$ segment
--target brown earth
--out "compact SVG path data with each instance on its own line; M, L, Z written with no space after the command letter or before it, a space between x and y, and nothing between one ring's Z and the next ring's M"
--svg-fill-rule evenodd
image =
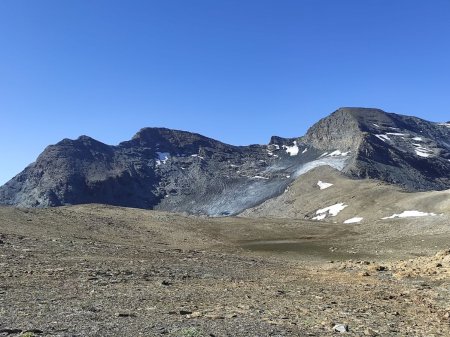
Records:
M97 205L44 209L0 208L0 336L314 336L450 336L450 276L449 245L450 231L446 216L416 219L394 219L347 225L290 219L258 218L199 218L166 213ZM349 332L333 331L335 327Z
M246 210L240 215L248 217L259 217L263 216L283 218L299 218L310 219L314 217L317 210L339 203L343 203L348 206L335 217L328 217L323 221L342 223L346 220L355 217L363 217L362 223L370 223L392 215L401 213L408 210L415 210L434 213L438 215L442 213L450 213L450 190L426 192L405 192L396 186L370 179L364 179L358 180L350 179L331 167L321 166L308 172L293 182L285 192L278 197L270 199L255 207ZM334 184L331 187L321 190L318 185L318 181Z

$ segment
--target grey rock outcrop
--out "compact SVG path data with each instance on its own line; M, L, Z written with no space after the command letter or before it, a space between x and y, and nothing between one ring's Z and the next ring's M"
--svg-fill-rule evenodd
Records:
M318 166L327 165L337 169L354 178L374 178L398 185L408 190L440 190L450 188L450 124L429 122L418 118L386 113L377 109L351 108L341 108L312 126L304 137L292 138L272 137L268 145L233 146L194 133L160 128L143 128L132 139L115 146L107 145L84 135L75 140L65 139L58 143L47 147L37 160L0 188L0 204L27 207L40 207L87 203L100 203L132 207L158 209L216 216L235 214L282 193L290 183L304 173Z

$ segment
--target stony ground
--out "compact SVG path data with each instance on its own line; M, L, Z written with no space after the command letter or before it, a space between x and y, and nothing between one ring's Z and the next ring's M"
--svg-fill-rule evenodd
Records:
M205 219L138 210L92 205L36 210L0 208L0 336L185 336L330 336L335 335L358 336L450 336L450 252L441 244L449 241L440 233L440 240L430 241L427 250L422 245L421 256L414 258L406 249L409 238L404 237L403 244L384 250L391 255L358 254L356 260L340 253L332 260L333 252L347 251L358 243L361 248L368 235L359 235L357 227L345 228L287 222L281 220L228 218L224 219ZM299 242L311 239L319 245L328 242L327 254L306 253L301 250L288 253L248 250L237 238L251 239L294 238ZM367 243L368 252L377 248L379 239ZM339 233L351 236L352 240L343 240Z

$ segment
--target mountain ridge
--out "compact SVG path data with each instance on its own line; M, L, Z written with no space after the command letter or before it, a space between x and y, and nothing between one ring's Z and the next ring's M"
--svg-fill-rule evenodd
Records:
M48 147L38 156L37 160L0 188L0 204L27 207L41 207L88 203L101 203L121 206L157 209L215 216L236 214L281 194L295 179L318 166L330 166L355 179L374 178L413 191L441 190L450 188L450 124L429 122L413 116L405 116L370 108L341 108L311 126L304 136L291 138L272 136L267 145L234 146L196 133L164 128L142 128L130 140L114 145L107 145L88 136L81 136L74 140L66 139Z

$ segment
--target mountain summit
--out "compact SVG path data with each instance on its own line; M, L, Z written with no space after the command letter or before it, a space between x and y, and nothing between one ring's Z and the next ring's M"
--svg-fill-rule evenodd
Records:
M37 160L0 188L0 204L27 207L40 207L87 203L100 203L132 207L158 209L216 216L236 214L283 193L292 182L303 174L319 166L329 166L353 178L373 178L400 186L408 191L439 190L450 188L450 124L429 122L422 119L385 112L379 109L357 108L341 108L311 127L304 137L292 138L272 137L269 145L233 146L193 133L162 128L143 128L132 139L115 146L106 145L87 136L82 136L75 140L65 139L54 145L47 147Z

